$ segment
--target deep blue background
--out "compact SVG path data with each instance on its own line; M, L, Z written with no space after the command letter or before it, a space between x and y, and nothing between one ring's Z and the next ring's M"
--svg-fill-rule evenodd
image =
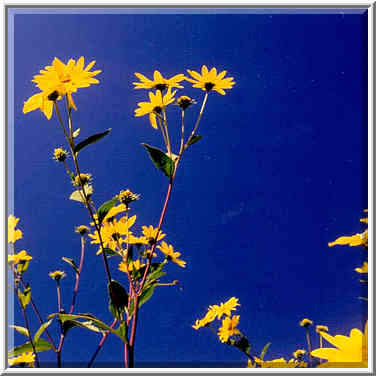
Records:
M53 149L65 143L55 117L49 121L38 111L22 115L23 102L37 91L30 79L56 56L65 62L84 55L87 63L95 58L101 84L80 90L74 99L80 111L74 112L74 127L80 127L82 138L111 127L112 134L80 154L81 170L94 174L95 202L100 205L122 189L129 188L143 196L134 206L138 225L157 225L168 181L151 163L140 142L162 147L160 134L150 127L147 117L135 119L133 112L139 102L146 99L146 90L133 90L134 71L150 77L156 68L166 77L205 65L227 70L237 83L225 96L212 92L198 132L204 138L185 153L162 230L168 234L168 240L187 262L187 269L169 264L167 280L179 279L181 288L159 287L150 302L141 308L136 344L136 362L189 362L192 367L206 362L247 362L239 352L222 344L206 328L196 332L190 326L205 314L207 307L234 296L240 298L240 330L245 333L258 353L268 341L273 342L267 358L288 357L298 348L306 348L304 330L297 325L304 316L329 327L332 334L348 334L352 327L362 328L366 306L358 297L364 295L355 267L360 266L365 255L359 248L340 247L330 248L326 244L339 236L363 231L364 226L358 222L367 203L367 14L333 14L214 14L210 15L74 14L16 14L14 20L14 86L14 203L24 238L17 243L17 250L27 249L34 257L26 277L32 282L32 294L44 316L56 311L55 285L47 273L58 268L70 273L62 282L64 305L69 310L74 277L62 255L79 261L80 241L73 228L89 222L87 212L79 203L68 200L72 188L62 167L52 160ZM95 255L98 246L88 245L76 311L93 313L106 322L113 321L107 306L106 280L101 257ZM75 328L67 338L63 352L63 362L80 361L85 367L99 340L96 334ZM111 335L98 357L98 362L121 362L123 357L122 343ZM168 110L170 128L179 128L179 109L171 106ZM203 93L186 82L183 92L202 102ZM54 353L41 353L41 361L55 361ZM23 325L23 319L16 306L15 324ZM199 109L198 104L187 118L193 123ZM124 275L114 271L114 278L125 281ZM115 271L118 265L112 258L109 262ZM16 345L24 339L16 332ZM57 325L50 329L58 339ZM33 317L32 324L36 331L37 322ZM314 348L319 344L314 336Z

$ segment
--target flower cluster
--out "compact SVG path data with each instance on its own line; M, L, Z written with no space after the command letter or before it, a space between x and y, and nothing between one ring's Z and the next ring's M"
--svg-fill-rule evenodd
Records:
M34 76L32 80L41 91L28 99L24 104L23 113L27 113L36 109L40 109L49 120L52 115L54 102L61 99L66 94L70 108L77 109L72 96L80 88L89 87L90 85L99 83L99 81L93 77L100 73L101 70L89 71L94 66L95 61L90 62L84 69L84 57L80 57L77 61L71 59L65 64L55 57L51 65L44 68L44 70L40 70L40 74Z
M193 87L202 89L207 93L213 90L220 94L225 95L224 89L231 89L235 83L233 77L224 78L227 72L223 71L218 74L216 68L212 68L210 72L204 64L201 69L201 74L192 70L186 70L192 78L187 77L183 74L178 74L169 79L163 77L159 71L155 70L152 81L140 73L134 73L141 82L134 82L135 89L155 89L157 93L149 92L149 102L142 102L138 103L138 107L135 111L135 117L149 115L149 121L153 128L158 129L158 123L163 121L163 114L165 107L172 103L175 103L184 110L197 101L185 95L175 99L176 90L172 91L173 88L183 89L180 83L185 80L193 83ZM167 93L163 94L166 89Z

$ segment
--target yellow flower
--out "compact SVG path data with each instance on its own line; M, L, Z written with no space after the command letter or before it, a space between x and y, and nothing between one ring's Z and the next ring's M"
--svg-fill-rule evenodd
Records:
M200 328L205 326L216 319L216 313L213 311L209 309L207 313L204 318L200 320L196 320L195 324L192 327L197 330Z
M207 67L204 64L201 69L201 76L197 71L187 70L188 72L194 79L188 78L185 79L194 84L193 87L200 88L205 91L210 92L208 91L214 90L218 92L219 94L224 95L226 94L224 89L231 89L234 84L233 77L224 78L227 72L228 71L223 71L217 75L217 71L216 68L213 68L209 71Z
M220 305L215 305L209 306L209 311L213 312L218 319L219 319L224 315L231 316L231 312L232 310L236 310L236 306L239 306L238 299L234 297L233 297L228 300L228 301L224 303L220 303Z
M317 333L326 332L328 331L328 327L323 325L316 325L316 331Z
M363 262L363 263L362 267L355 268L355 271L359 273L368 273L368 262Z
M222 320L222 325L219 329L217 334L221 342L227 342L229 338L230 337L236 334L240 334L240 331L235 327L238 325L240 316L236 315L231 318L226 316L224 320Z
M118 246L125 242L125 239L121 236L126 236L129 232L130 227L135 223L136 219L136 215L128 218L124 216L118 220L116 218L110 217L108 218L114 218L110 221L109 219L103 222L100 230L102 241L105 248L107 247L115 251ZM92 238L91 244L100 244L99 236L96 230L93 234L88 234L88 236ZM122 205L117 206L119 207L114 208L113 215L115 212L115 216L122 208L121 207ZM97 255L101 253L102 249L100 248L97 253Z
M294 359L290 359L288 363L283 357L269 361L264 361L258 358L259 357L254 357L255 362L253 364L251 360L248 361L248 367L246 368L295 368L300 364Z
M12 366L23 363L33 363L35 359L35 354L34 354L30 352L27 352L23 353L17 357L13 358L9 358L8 361L9 366Z
M336 239L335 241L328 243L329 247L331 247L335 245L346 245L353 246L368 245L368 233L367 229L364 233L360 234L359 233L352 236L343 236Z
M300 358L307 352L303 349L300 349L296 350L293 354L294 357L296 358Z
M119 201L126 206L127 206L132 202L138 200L139 200L140 196L139 194L135 194L133 193L128 189L124 191L121 191L118 196Z
M80 173L80 175L76 175L73 182L73 185L77 187L80 187L82 182L82 186L83 185L90 183L92 179L91 178L92 175L87 173Z
M175 100L174 96L177 90L171 92L170 87L167 92L163 97L160 91L157 91L156 94L149 92L149 96L150 102L139 102L138 105L140 107L135 110L135 117L143 116L149 114L150 125L151 124L153 128L158 129L156 118L157 114L159 117L164 107L171 103Z
M166 236L160 229L159 234L158 232L158 228L154 228L151 224L150 226L142 226L142 230L143 234L148 240L151 244L152 244L163 239ZM158 234L158 239L156 239L157 235L157 232Z
M19 263L21 261L28 261L32 259L32 256L28 255L25 249L16 254L12 255L8 255L8 263L12 263L15 265Z
M156 247L159 249L166 255L167 259L172 261L179 265L179 266L184 267L186 266L186 262L178 258L182 255L178 252L174 252L173 246L172 245L168 245L167 243L163 241L161 245Z
M313 324L314 323L310 320L306 318L305 318L299 322L299 325L306 328Z
M17 240L22 238L22 233L20 229L15 230L15 228L17 225L19 221L19 218L14 217L13 215L9 215L8 220L8 243L15 243Z
M336 348L320 348L312 351L313 356L328 360L328 363L324 363L319 367L341 367L339 368L347 367L345 363L354 363L354 367L368 367L368 321L366 322L364 335L359 329L352 329L349 337L341 335L332 336L322 331L321 336Z
M140 269L145 266L145 264L141 264L139 260L135 260L137 261L130 261L128 265L127 264L125 261L122 261L119 265L119 270L124 272L126 273L128 272L126 271L131 272L134 270L136 271Z
M80 225L75 228L75 232L81 235L84 235L88 233L90 229L86 226L84 225Z
M70 106L76 109L72 96L72 93L76 92L78 88L88 87L92 84L96 84L100 82L93 77L100 73L100 69L90 73L90 69L94 66L95 61L93 61L84 68L84 58L80 57L77 61L70 59L66 65L55 57L51 66L46 66L45 70L41 70L39 75L35 75L33 81L42 92L35 95L28 99L24 105L23 112L26 113L34 110L40 108L49 120L52 115L53 101L60 99L63 95L67 95Z
M68 152L60 147L61 148L55 148L54 151L54 155L53 157L56 161L60 162L64 162L66 159L68 155Z
M67 275L66 274L64 271L57 270L53 272L48 273L50 274L48 275L53 279L58 282Z
M141 82L133 82L133 85L135 85L135 89L155 89L161 91L165 90L167 88L172 88L174 87L179 88L183 88L183 86L177 84L185 79L184 74L178 74L169 79L164 78L159 71L155 70L154 73L154 80L151 80L141 74L136 72L135 75L139 78Z

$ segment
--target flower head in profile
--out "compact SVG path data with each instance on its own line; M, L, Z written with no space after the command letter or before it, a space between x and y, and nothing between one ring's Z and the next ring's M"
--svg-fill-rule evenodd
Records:
M342 335L338 335L332 336L322 331L321 334L325 340L335 347L314 349L311 354L316 357L328 360L328 362L320 365L319 367L347 367L346 364L351 363L358 363L360 367L368 367L368 321L365 326L365 330L363 334L359 329L352 329L349 337Z
M75 232L81 235L82 236L88 233L90 229L88 229L90 228L84 225L80 225L75 228Z
M328 330L329 330L327 326L323 325L316 325L316 332L321 334L323 332L328 332Z
M132 202L136 201L140 199L140 195L138 194L132 193L128 188L127 190L123 190L119 193L118 197L119 201L127 207Z
M237 334L241 334L239 330L235 327L238 325L240 317L239 315L235 315L232 317L225 317L222 321L222 325L219 329L217 334L221 342L225 343L226 342L227 342L230 337Z
M66 274L65 272L60 270L55 270L57 271L51 272L50 271L49 276L57 282L58 282L66 276Z
M227 72L228 71L223 71L218 74L216 68L213 68L209 71L205 64L201 69L201 74L195 71L191 70L187 70L189 74L193 77L193 79L186 77L186 80L193 83L193 87L201 89L209 93L212 90L217 91L220 95L224 95L227 93L223 89L231 89L235 83L233 77L224 78Z
M136 72L135 74L138 79L140 79L140 82L133 82L133 85L135 85L135 89L155 89L159 91L163 91L168 88L184 88L178 83L185 79L184 74L178 74L174 76L169 79L164 78L160 72L157 70L154 71L153 80L148 79L148 78L141 74Z
M305 318L303 319L299 322L300 327L301 326L307 328L313 324L313 321L310 320L306 318Z
M156 117L161 116L163 108L175 101L174 94L175 96L176 90L172 92L169 87L166 94L162 95L161 91L157 91L156 93L149 92L149 102L139 102L138 105L139 106L135 111L135 117L143 116L149 114L150 125L151 124L153 128L158 129Z
M177 98L176 102L175 102L177 106L178 106L183 110L187 109L190 105L198 103L193 99L188 96L183 95L178 98Z
M231 311L236 310L236 307L240 305L237 298L233 297L228 300L228 301L224 303L220 303L220 305L215 305L209 306L209 311L213 312L215 316L219 319L221 319L222 315L231 316Z
M8 255L8 263L16 265L20 262L24 262L29 261L32 259L32 256L28 255L26 250L23 250L19 252L19 253L11 255Z
M186 266L186 262L178 258L182 255L181 254L180 252L174 252L173 246L172 245L168 245L164 240L161 244L161 246L158 245L157 248L161 250L165 255L167 259L167 260L172 261L178 265L182 267L184 267Z
M74 93L80 88L88 87L92 84L96 84L100 82L93 77L100 73L100 70L90 71L96 62L93 61L84 68L84 57L80 57L77 62L73 59L69 59L67 65L55 57L51 65L44 68L44 70L40 70L40 74L34 76L33 81L41 91L28 99L24 104L23 113L27 113L39 108L49 120L52 116L53 102L61 99L63 95L67 95L69 105L75 109L76 107L71 94Z
M79 187L80 187L82 183L82 185L88 184L90 183L92 179L92 175L87 173L81 173L78 175L76 175L72 183L73 183L74 186Z
M14 217L13 215L9 215L8 220L8 243L14 243L18 240L22 238L22 234L21 230L17 229L18 230L15 229L19 221L19 218Z
M60 146L59 148L55 148L54 151L53 155L53 159L59 162L64 162L66 159L68 155L68 152L62 148Z
M300 359L298 358L302 358L302 356L307 352L303 349L297 349L293 354L294 357Z
M146 265L142 263L141 264L140 260L135 260L137 261L131 261L128 263L127 263L124 261L122 261L119 265L119 270L125 272L125 273L139 270L140 269Z
M9 366L13 366L18 364L22 365L21 364L33 363L35 359L35 354L34 354L31 352L25 352L18 356L13 358L9 358L8 361Z
M363 262L363 263L362 267L355 268L355 271L362 274L367 273L368 273L368 262Z

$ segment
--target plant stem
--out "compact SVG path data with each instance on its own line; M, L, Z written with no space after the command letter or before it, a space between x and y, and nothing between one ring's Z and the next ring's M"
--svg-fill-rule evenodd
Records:
M90 360L88 364L88 368L90 368L99 352L103 345L103 344L105 341L110 332L111 331L107 331L104 335L99 344L95 352ZM112 328L116 325L117 321L116 317L110 327Z
M28 332L28 336L34 353L35 355L35 359L37 366L37 368L40 368L39 360L38 357L33 340L31 335L30 328L27 317L26 311L21 300L18 296L17 290L16 289L16 294L18 298L23 314L24 319L26 328ZM31 295L31 292L30 293Z
M69 313L72 314L73 312L76 299L78 292L79 285L80 279L81 274L83 265L85 250L85 241L84 236L81 235L81 255L79 267L79 273L76 273L76 280L73 294L72 301L72 302Z
M38 310L36 305L31 296L30 301L30 302L37 317L41 325L44 323ZM45 332L46 334L52 347L53 347L54 351L57 351L56 345L55 344L47 328L46 327ZM23 276L17 276L16 270L14 268L14 273L19 279L20 280L23 287L25 290L26 285L22 277Z
M56 281L57 283L57 298L58 308L58 312L60 313L62 308L61 307L61 300L60 285L60 281Z
M209 92L206 92L205 95L200 111L198 118L194 127L189 138L188 138L187 142L184 146L184 151L188 146L189 141L192 139L193 135L194 136L199 124L205 107L208 97Z
M311 352L312 352L310 339L309 330L307 326L306 329L306 336L308 351L310 367L312 367L312 357Z

